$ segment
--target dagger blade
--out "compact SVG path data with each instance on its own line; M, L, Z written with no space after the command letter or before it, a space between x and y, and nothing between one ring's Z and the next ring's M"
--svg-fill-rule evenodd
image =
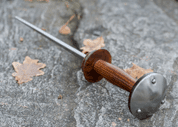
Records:
M44 31L32 24L19 17L16 16L15 18L27 26L31 28L44 36L52 40L60 45L66 49L69 49L67 50L71 51L76 54L83 58L85 58L86 55L84 54L78 50L69 45L53 36L48 33Z

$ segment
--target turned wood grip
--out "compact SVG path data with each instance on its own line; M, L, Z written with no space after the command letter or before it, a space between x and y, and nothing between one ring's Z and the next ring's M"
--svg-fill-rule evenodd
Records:
M123 89L129 92L131 92L132 89L134 84L135 84L136 80L137 79L135 79L128 74L123 70L109 63L102 60L98 60L94 65L94 70L101 75L108 81L113 84L118 86Z

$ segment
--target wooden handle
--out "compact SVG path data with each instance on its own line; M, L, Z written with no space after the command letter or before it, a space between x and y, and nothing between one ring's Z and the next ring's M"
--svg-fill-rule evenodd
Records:
M136 79L135 79L128 74L126 72L119 68L109 63L102 60L98 60L94 65L94 70L101 75L108 81L113 84L118 86L123 89L129 92L131 92L132 88L136 81Z

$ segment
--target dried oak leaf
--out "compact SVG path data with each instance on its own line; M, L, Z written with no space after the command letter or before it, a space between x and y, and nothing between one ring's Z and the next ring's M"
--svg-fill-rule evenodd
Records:
M26 56L24 61L23 64L22 64L18 62L13 62L12 64L16 72L15 72L11 75L15 77L15 80L17 80L19 84L25 83L29 81L31 81L33 76L39 76L44 74L44 72L38 69L44 68L46 65L47 64L39 63L37 62L40 60L34 59L29 58L31 57Z
M144 74L149 73L154 71L150 69L145 69L140 67L133 63L132 62L133 66L131 68L125 69L123 70L134 78L137 79L138 79L144 75Z
M98 38L94 40L88 39L86 39L83 41L83 45L84 43L85 47L79 48L83 50L82 52L85 53L91 52L91 51L100 49L102 49L100 48L105 46L103 37L98 37Z

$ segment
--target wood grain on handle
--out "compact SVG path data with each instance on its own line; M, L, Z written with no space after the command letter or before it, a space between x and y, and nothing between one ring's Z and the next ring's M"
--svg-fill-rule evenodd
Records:
M98 60L94 65L94 70L101 75L108 81L113 84L118 86L123 89L129 92L131 92L132 88L136 81L136 79L135 79L128 74L126 72L119 68L109 63L102 60Z

